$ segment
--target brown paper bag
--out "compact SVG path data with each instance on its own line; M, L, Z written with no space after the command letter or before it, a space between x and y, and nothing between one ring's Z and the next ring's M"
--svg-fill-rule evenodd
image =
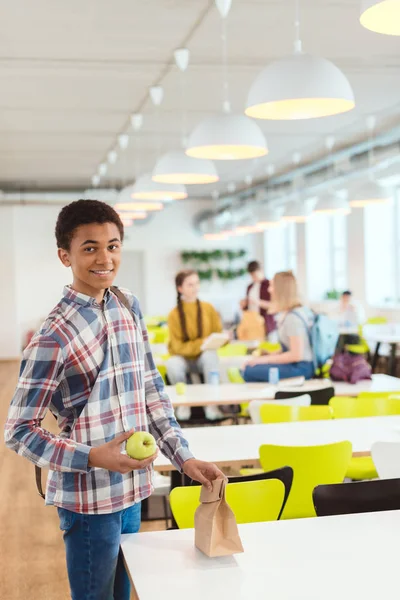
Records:
M225 499L226 479L217 479L212 482L213 490L209 492L206 487L202 486L200 497L201 504L197 509L195 515L195 546L208 556L212 557L225 556L243 552L243 547L239 536L237 524L234 514Z

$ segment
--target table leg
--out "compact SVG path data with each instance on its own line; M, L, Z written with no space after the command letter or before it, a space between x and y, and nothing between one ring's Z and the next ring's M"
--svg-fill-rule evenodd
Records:
M397 344L392 342L391 347L391 351L389 361L389 373L391 376L395 376L396 370L396 352Z
M379 354L380 342L377 342L374 355L372 361L372 373L374 373L376 368L379 357Z

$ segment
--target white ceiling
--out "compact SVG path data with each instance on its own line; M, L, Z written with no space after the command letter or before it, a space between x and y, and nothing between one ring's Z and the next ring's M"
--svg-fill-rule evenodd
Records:
M203 117L220 110L222 96L220 18L212 0L17 0L0 0L0 189L86 189L99 164L116 144L117 135L127 129L131 112L142 111L145 119L139 141L140 157L138 161L132 129L129 149L110 170L102 184L109 187L133 180L136 171L152 170L159 146L161 152L179 148L181 127L180 74L173 62L173 49L185 45L191 50L191 64L185 77L189 132ZM217 163L223 191L229 181L241 182L248 172L260 177L271 162L280 170L291 163L293 152L300 151L303 157L323 151L325 135L336 131L339 143L365 135L365 116L371 113L377 114L378 128L400 116L400 38L375 34L363 29L358 22L359 0L301 0L301 34L304 50L333 60L347 76L355 92L357 106L355 110L342 116L298 122L259 122L267 137L270 153L267 158L254 161ZM261 68L272 60L292 52L294 0L233 0L228 26L229 83L233 110L242 112L249 86ZM148 96L148 87L157 83L164 85L165 97L158 118ZM209 195L211 187L195 188L190 189L192 195Z

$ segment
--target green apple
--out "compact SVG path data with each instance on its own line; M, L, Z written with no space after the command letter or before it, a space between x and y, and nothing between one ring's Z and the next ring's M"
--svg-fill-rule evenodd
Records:
M179 395L184 395L186 391L186 384L183 382L177 382L175 386L176 390L176 393Z
M155 438L149 432L145 431L137 431L128 438L126 445L126 451L129 456L134 459L139 460L143 460L151 456L156 453L157 449Z

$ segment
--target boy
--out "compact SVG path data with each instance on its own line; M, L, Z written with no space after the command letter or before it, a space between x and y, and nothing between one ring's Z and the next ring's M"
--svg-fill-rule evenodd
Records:
M59 257L64 266L72 268L73 284L64 288L64 295L25 350L17 388L10 407L5 432L6 445L41 467L50 467L46 493L46 504L57 506L65 544L72 600L129 600L130 586L119 551L121 533L136 533L140 525L140 502L151 494L151 473L156 454L142 461L134 460L121 452L124 443L135 430L149 430L154 436L160 449L176 467L192 478L210 487L212 480L223 475L215 465L194 459L175 419L172 407L154 363L138 301L130 292L123 292L132 307L133 315L110 288L118 272L124 231L119 215L107 204L94 200L79 200L63 208L58 217L55 231ZM57 418L61 433L56 436L43 429L40 424L49 408Z

